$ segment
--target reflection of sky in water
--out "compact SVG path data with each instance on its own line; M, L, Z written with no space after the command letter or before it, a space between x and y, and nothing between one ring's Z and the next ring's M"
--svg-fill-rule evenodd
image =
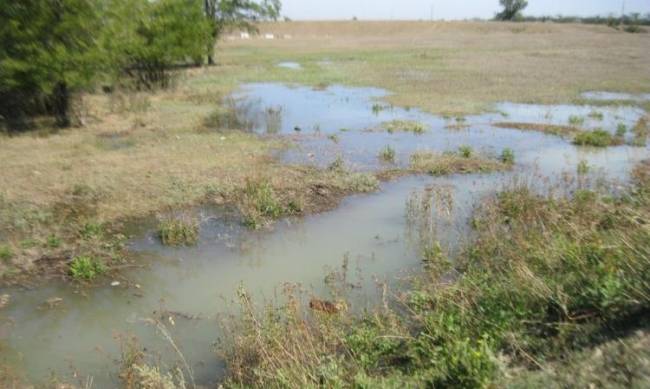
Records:
M607 101L650 101L650 93L642 94L635 94L612 92L592 91L582 93L582 97L588 100Z
M476 150L497 156L507 146L515 151L516 165L512 172L494 174L439 177L415 176L384 184L378 193L348 197L335 211L298 220L280 221L273 231L248 231L238 224L237 219L213 209L198 209L201 225L201 238L198 247L175 249L162 248L153 232L138 234L131 247L151 268L126 272L124 282L138 283L141 289L100 287L77 293L67 285L54 284L26 291L7 290L13 301L3 312L6 318L0 325L4 358L25 367L30 377L47 378L51 370L68 377L74 368L83 374L94 375L95 387L111 387L117 380L117 365L113 362L119 352L114 333L135 333L151 352L161 353L168 364L177 361L172 349L144 319L163 309L203 317L202 321L175 317L175 324L166 325L193 368L198 382L209 382L219 375L221 365L210 345L221 335L214 315L231 310L222 298L230 300L241 283L259 298L274 298L285 282L297 282L321 296L327 295L322 282L330 271L340 269L344 257L350 258L347 282L363 288L347 290L358 310L377 297L374 278L395 279L420 265L417 243L412 242L411 223L407 222L405 204L412 194L427 188L454 198L449 209L432 208L432 235L453 253L472 235L467 222L479 200L519 178L543 193L553 187L561 194L568 194L580 184L575 174L577 164L584 159L592 166L592 175L624 182L632 164L648 156L648 149L623 146L596 150L573 146L565 139L536 132L494 128L490 124L498 121L566 124L570 115L584 115L586 128L615 127L621 121L630 127L643 112L633 108L606 108L497 104L496 113L466 117L466 129L445 129L456 122L414 110L390 107L378 100L387 95L380 89L333 86L319 92L307 87L289 87L276 84L254 84L245 86L234 100L241 114L256 132L285 134L297 140L299 147L288 151L283 157L288 162L305 162L326 165L340 155L356 170L375 170L383 167L376 154L388 144L395 148L399 164L405 166L414 150L452 150L462 145L470 145ZM429 128L423 135L367 131L395 119L420 121ZM42 303L51 296L64 298L60 309L42 309ZM587 117L594 110L604 113L602 122ZM156 224L145 224L141 228L153 230ZM336 134L336 142L327 136Z

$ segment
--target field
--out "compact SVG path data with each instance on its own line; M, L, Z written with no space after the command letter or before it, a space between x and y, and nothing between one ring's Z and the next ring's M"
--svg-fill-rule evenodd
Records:
M236 208L243 225L252 230L269 229L275 220L311 215L334 209L347 195L377 191L380 183L417 172L440 176L461 173L488 173L510 170L520 155L505 147L486 157L465 144L443 153L412 154L410 167L395 165L395 150L386 145L380 156L387 168L357 172L338 159L326 167L281 162L278 154L296 148L297 138L245 131L227 97L245 83L274 82L302 85L319 92L333 85L383 88L391 93L379 102L455 119L459 130L477 123L464 124L465 117L494 111L497 102L587 105L583 91L607 91L637 94L650 93L650 34L630 34L602 26L541 23L448 22L349 22L284 22L260 24L260 36L242 40L238 34L227 35L217 44L216 65L178 71L171 89L147 92L91 90L77 100L78 126L58 131L45 124L36 132L0 137L0 272L3 284L36 284L44 277L56 277L74 286L91 287L98 276L107 273L119 278L120 269L138 263L127 247L130 227L153 215L160 219L159 236L173 246L191 245L197 241L198 221L168 218L202 205ZM422 253L428 268L409 290L368 317L314 315L303 311L297 302L303 297L289 296L290 303L264 314L253 310L245 292L240 292L244 313L224 357L229 369L224 382L234 387L379 386L432 384L457 387L551 385L647 385L647 328L636 324L650 308L648 273L648 164L637 166L629 194L621 198L585 189L569 200L540 197L524 186L507 186L502 195L483 204L472 223L480 243L465 249L455 263L431 245ZM604 369L574 377L563 362L582 372L585 359L606 366L615 352L634 370ZM589 104L639 107L650 112L650 102L608 101ZM143 358L125 367L129 377L145 376ZM453 268L466 275L450 286L439 279ZM292 61L302 66L298 71L276 65ZM344 131L327 138L337 144ZM171 385L175 378L158 377Z

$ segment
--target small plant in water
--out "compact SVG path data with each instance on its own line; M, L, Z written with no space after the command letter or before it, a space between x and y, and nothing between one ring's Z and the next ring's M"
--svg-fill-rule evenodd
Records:
M623 123L619 123L617 126L616 136L619 137L624 137L624 136L627 132L627 126Z
M610 146L616 143L616 139L612 137L610 133L601 129L597 129L592 131L587 131L581 132L574 137L573 143L576 145L582 146L605 147Z
M338 143L340 139L339 139L338 135L334 134L330 134L329 136L328 134L328 139L329 139L335 143Z
M589 173L590 169L590 167L587 161L586 160L582 160L578 163L577 167L577 171L578 175L585 175Z
M81 280L92 280L106 271L105 266L100 262L94 258L90 256L78 256L73 259L69 266L70 272L73 278Z
M459 147L458 151L460 155L464 158L468 158L472 157L473 153L473 150L471 146L465 145L463 145Z
M197 223L187 220L176 218L169 218L161 222L158 229L159 236L163 245L170 246L188 246L196 244L198 237L199 228Z
M600 121L601 121L604 119L604 115L602 112L596 111L591 111L588 116L593 119Z
M575 115L571 115L568 120L570 125L575 126L580 126L584 124L584 118L580 116Z
M400 132L411 132L415 134L421 134L425 132L426 128L424 124L415 121L403 120L395 120L390 122L382 124L383 126L389 133Z
M515 159L515 155L513 150L509 148L504 148L500 156L500 161L506 164L514 164Z
M380 159L381 159L386 162L394 163L396 154L395 149L390 146L391 145L387 145L380 151L379 155Z

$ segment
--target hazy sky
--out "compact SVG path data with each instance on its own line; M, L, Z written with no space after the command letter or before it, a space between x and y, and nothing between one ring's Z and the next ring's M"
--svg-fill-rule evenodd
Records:
M430 19L432 3L434 19L442 19L491 18L499 8L499 0L282 0L283 8L283 14L293 19L349 19L356 15L359 19ZM582 16L620 14L623 0L529 0L529 6L524 13L531 15L578 15ZM625 12L638 12L645 14L650 12L650 0L625 0Z

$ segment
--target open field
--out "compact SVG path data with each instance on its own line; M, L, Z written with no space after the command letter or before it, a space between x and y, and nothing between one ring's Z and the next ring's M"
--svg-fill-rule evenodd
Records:
M217 45L215 66L180 70L171 88L147 93L116 89L110 92L87 91L77 103L79 126L57 131L44 125L38 131L0 136L0 273L1 283L36 285L43 274L63 279L28 291L11 287L0 293L0 310L33 321L31 326L12 325L7 354L15 353L34 377L75 369L74 379L90 374L56 353L93 370L100 386L120 383L129 388L139 388L138 379L172 388L201 369L203 382L218 381L232 387L385 386L425 386L457 387L549 385L641 385L647 383L648 326L641 320L650 308L648 225L650 186L647 140L649 101L588 101L580 95L588 90L650 94L650 34L628 34L601 25L471 22L281 22L260 24L261 37L226 37ZM343 290L376 293L373 276L355 284L346 278L349 262L361 273L363 264L390 278L406 267L419 271L406 288L388 296L387 280L376 308L365 315L332 291L332 301L294 294L288 283L311 285L341 281ZM150 366L161 363L148 344L122 348L119 374L97 374L107 369L115 329L145 333L148 325L154 332L149 341L163 333L165 351L183 359L169 375ZM211 346L215 336L211 313L218 298L237 292L243 312L221 328L230 341L220 347L219 361L228 367L217 375ZM264 119L280 117L279 129L255 131L237 115L242 108L231 94L254 82L277 82L250 89L246 98ZM525 106L516 103L594 105L579 118L528 116ZM565 359L578 370L587 358L599 365L608 365L617 351L634 372L614 368L573 377L562 366ZM281 284L290 291L278 306L255 307L253 297L276 295ZM607 142L571 140L589 131ZM12 385L14 377L0 368L0 384ZM151 267L122 273L142 258ZM420 228L417 243L408 241L407 228ZM510 117L494 105L503 102L513 103ZM375 98L370 88L383 88L391 94ZM42 337L49 341L47 350L30 340ZM202 214L216 207L228 216ZM134 226L152 230L128 236ZM317 99L318 113L304 108ZM521 184L521 177L544 187ZM455 241L447 253L443 240ZM153 214L158 225L145 224ZM561 187L560 196L545 195ZM259 295L244 290L252 285Z

